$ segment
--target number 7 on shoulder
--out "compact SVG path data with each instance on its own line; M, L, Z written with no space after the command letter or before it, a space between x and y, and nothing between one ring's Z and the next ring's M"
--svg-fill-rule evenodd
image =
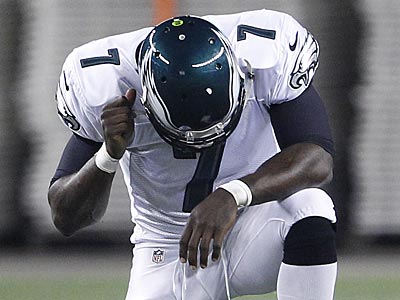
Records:
M117 48L111 48L113 49L108 49L108 56L101 56L86 58L80 60L80 63L82 68L94 66L104 64L109 64L120 65L120 63L119 52Z

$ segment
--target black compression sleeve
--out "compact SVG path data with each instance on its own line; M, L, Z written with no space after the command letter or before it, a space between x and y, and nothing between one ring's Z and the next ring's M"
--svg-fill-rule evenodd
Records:
M92 141L79 136L75 134L73 134L65 147L58 166L50 184L51 185L60 178L74 173L81 169L81 168L101 147L102 143Z
M278 143L282 149L294 144L302 142L308 142L316 144L323 148L333 156L334 154L334 145L329 125L328 118L323 102L314 87L311 84L298 98L281 104L271 105L269 111L272 123Z

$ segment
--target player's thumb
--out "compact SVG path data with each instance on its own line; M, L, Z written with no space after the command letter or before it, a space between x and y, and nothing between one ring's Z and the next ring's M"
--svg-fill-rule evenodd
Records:
M136 95L136 90L132 89L128 89L126 93L125 94L126 99L127 99L130 106L131 107L132 107L135 101Z

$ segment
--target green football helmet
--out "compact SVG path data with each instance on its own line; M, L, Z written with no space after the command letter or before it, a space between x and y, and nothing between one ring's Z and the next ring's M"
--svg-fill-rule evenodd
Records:
M165 141L178 148L199 150L213 145L227 138L237 126L246 98L246 77L241 70L228 40L217 27L204 19L192 16L179 16L165 21L153 28L143 42L138 54L138 63L143 91L142 101L148 117L158 133Z

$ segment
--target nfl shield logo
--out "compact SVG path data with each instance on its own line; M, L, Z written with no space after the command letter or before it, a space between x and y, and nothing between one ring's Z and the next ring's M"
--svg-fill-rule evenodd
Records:
M153 253L152 258L152 262L156 263L159 264L157 263L162 263L164 261L164 257L165 251L161 249L156 249L158 250L154 250Z

